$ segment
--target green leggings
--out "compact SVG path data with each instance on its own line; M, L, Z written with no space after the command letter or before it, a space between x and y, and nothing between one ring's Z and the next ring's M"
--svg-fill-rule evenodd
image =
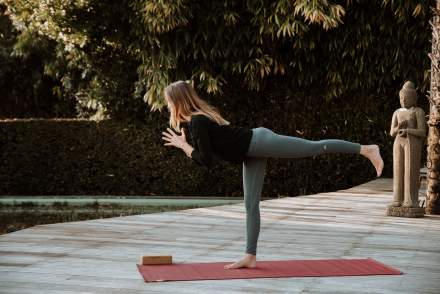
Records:
M247 244L246 253L256 255L257 244L260 228L260 213L259 206L265 174L267 158L271 157L276 158L300 158L329 153L350 153L359 154L361 145L343 140L331 139L316 141L307 140L291 136L287 136L276 134L272 130L262 127L252 129L253 134L251 140L243 165L243 179L244 197L246 212L246 220Z

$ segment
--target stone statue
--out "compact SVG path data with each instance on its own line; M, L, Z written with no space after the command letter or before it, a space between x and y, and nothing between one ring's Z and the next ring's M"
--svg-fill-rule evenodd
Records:
M388 206L387 214L394 216L416 217L423 216L424 212L423 208L420 208L418 201L419 179L421 160L421 154L426 134L425 119L425 114L423 110L416 106L417 98L417 93L414 85L411 81L406 81L399 93L401 108L397 109L394 113L392 118L390 135L395 138L393 148L393 185L394 201Z

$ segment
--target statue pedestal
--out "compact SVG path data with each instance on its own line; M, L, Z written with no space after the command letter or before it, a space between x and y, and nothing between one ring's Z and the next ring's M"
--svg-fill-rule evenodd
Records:
M398 207L388 206L387 209L387 216L404 217L412 218L423 217L425 212L425 209L420 207Z

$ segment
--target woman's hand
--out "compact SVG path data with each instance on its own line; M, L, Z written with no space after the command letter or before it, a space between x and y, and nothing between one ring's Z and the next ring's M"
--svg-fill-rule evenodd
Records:
M174 131L169 128L166 129L170 132L169 133L165 132L161 133L165 136L161 138L170 143L168 143L163 144L166 146L174 146L179 148L183 150L187 156L191 158L191 154L194 149L193 147L186 142L186 136L185 131L182 127L181 130L182 135L179 136L173 132Z
M168 128L167 129L169 133L165 132L162 132L163 135L162 139L169 142L164 144L166 146L174 146L181 149L187 144L185 132L183 128L181 128L181 131L182 135L177 135L172 129Z

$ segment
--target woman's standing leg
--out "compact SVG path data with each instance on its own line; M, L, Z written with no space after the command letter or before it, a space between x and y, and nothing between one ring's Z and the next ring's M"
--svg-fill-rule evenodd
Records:
M247 239L246 254L244 258L232 264L225 266L225 268L255 267L256 263L256 255L257 245L260 229L260 210L259 206L266 170L267 162L267 158L247 157L243 163L243 180L244 198L246 213L246 233Z
M257 244L260 228L260 211L259 206L264 180L267 163L267 158L262 158L248 157L243 163L243 180L244 198L246 213L246 219L247 241L246 253L256 255Z

